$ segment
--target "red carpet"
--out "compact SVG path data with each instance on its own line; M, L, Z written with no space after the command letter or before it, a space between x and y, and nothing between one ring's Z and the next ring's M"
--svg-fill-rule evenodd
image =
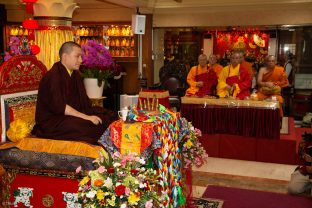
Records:
M208 186L206 190L203 195L204 198L216 198L224 201L223 208L312 208L312 198L295 196L284 194L273 193L236 188L225 187L217 186Z

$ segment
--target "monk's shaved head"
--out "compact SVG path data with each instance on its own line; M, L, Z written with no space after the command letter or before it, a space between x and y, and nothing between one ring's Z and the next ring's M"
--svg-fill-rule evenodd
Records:
M269 55L265 57L265 62L268 62L270 60L274 60L275 62L276 59L274 55Z
M274 55L268 55L267 57L266 55L265 62L265 63L268 69L273 69L274 68L276 63L276 59Z
M62 60L62 56L64 53L68 54L72 52L73 48L76 47L80 48L82 47L78 44L72 41L68 41L68 42L63 43L59 51L59 55L61 60Z
M201 59L206 59L207 61L207 55L203 54L200 54L198 58L198 60Z

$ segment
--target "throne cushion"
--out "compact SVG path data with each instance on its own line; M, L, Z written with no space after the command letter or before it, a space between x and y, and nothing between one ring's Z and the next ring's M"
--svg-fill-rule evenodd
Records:
M37 96L37 90L33 91L31 91L1 95L0 101L1 103L1 124L2 128L1 141L2 143L7 141L6 133L10 126L10 123L14 121L15 119L19 119L27 123L31 126L34 124L35 120L35 112Z

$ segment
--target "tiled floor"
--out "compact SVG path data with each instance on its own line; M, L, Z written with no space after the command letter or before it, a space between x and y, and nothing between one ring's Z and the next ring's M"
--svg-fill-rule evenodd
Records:
M291 174L294 170L296 166L290 165L279 164L248 161L217 158L210 157L205 165L199 168L193 167L192 183L193 185L193 197L201 197L203 193L208 185L218 185L242 188L274 192L283 193L287 193L287 185Z

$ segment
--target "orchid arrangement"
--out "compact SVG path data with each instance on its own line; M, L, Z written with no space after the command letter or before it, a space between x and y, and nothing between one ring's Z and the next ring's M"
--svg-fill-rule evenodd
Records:
M20 55L20 51L19 49L20 43L20 39L18 37L14 36L12 36L11 38L10 36L9 48L9 52L5 52L5 54L4 61L8 61L11 58L16 55Z
M192 165L196 165L194 166L199 167L201 166L205 163L207 162L208 156L205 150L200 143L198 138L202 136L202 134L200 130L195 128L194 127L190 122L188 122L188 126L189 130L182 143L181 142L182 148L181 146L182 151L181 151L184 164L184 168L188 168Z
M142 166L145 164L145 160L137 156L133 153L122 157L117 151L111 157L108 153L108 158L102 153L100 158L94 161L98 167L96 170L89 171L87 175L80 181L78 191L78 196L85 208L106 207L108 208L113 207L119 207L124 208L141 207L146 208L159 207L159 197L157 190L159 183L158 173L152 169L147 169Z
M116 72L116 68L113 60L111 54L110 56L109 50L105 48L106 47L93 40L89 40L86 44L82 46L82 61L83 66L82 70L82 74L84 78L97 78L98 80L98 85L100 86L103 80L106 87L108 84L107 80L113 77L115 72Z

